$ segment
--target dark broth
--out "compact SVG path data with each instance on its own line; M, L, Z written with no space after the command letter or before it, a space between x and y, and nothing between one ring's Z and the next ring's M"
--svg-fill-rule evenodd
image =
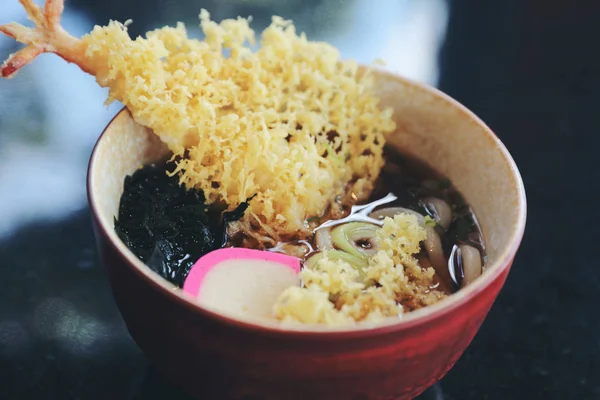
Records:
M391 193L398 199L377 207L373 211L396 207L408 209L435 220L436 216L435 209L429 205L427 199L432 198L442 200L450 207L452 216L448 227L444 228L438 223L434 223L436 232L440 239L444 261L443 270L436 269L437 280L442 284L441 289L450 293L460 289L462 278L462 259L454 259L453 248L463 245L468 245L478 250L483 268L485 267L485 248L482 233L475 214L462 195L455 189L450 180L437 172L422 161L402 154L396 150L386 146L384 154L386 162L368 201L362 204L368 204L383 198ZM315 235L311 241L294 241L280 244L271 250L299 256L306 263L310 258L320 252L318 241ZM357 247L367 250L371 249L372 243L364 239L360 239L354 242ZM428 253L423 246L419 258L425 263L430 263ZM330 246L334 250L342 250L334 243ZM318 223L327 222L325 218ZM353 222L350 215L348 222ZM455 263L450 262L453 258Z
M386 163L378 180L370 200L373 201L384 196L391 191L399 199L387 206L397 206L407 208L435 219L435 214L425 199L433 197L442 200L448 204L452 211L452 218L449 228L445 229L437 223L435 229L440 237L445 260L449 260L454 246L468 245L477 249L480 253L482 266L485 267L485 247L482 232L474 212L449 179L436 171L421 160L406 156L394 149L386 147L384 152ZM452 282L446 284L454 290L458 289L460 282Z
M408 157L393 149L386 147L385 152L386 165L384 167L369 201L373 201L382 197L392 191L399 199L391 204L414 210L425 216L434 217L423 200L428 197L438 198L449 204L452 210L452 222L446 231L438 225L436 229L440 235L445 254L448 258L454 244L468 244L478 249L482 255L482 261L485 261L485 247L481 230L475 214L464 198L452 184L450 180L430 167L425 162L412 157Z
M115 221L115 229L119 236L135 255L165 279L181 287L194 263L204 254L225 246L237 245L240 237L227 237L227 223L241 218L247 207L247 202L241 204L232 212L223 212L223 208L206 205L204 196L201 191L187 190L180 186L176 176L170 177L165 173L173 166L167 162L142 167L124 181L124 192L121 198L118 217ZM436 215L425 199L432 197L442 200L450 206L452 217L447 229L436 223L435 228L441 242L446 269L458 268L447 262L453 259L453 249L460 245L468 245L477 249L482 259L480 264L485 265L485 249L482 235L474 213L448 179L433 170L421 161L407 157L387 147L385 153L386 162L369 202L376 201L392 192L398 199L377 208L402 207L435 219ZM271 250L295 255L305 261L319 251L315 236L311 240L281 243ZM448 276L439 279L449 293L460 288L460 271L454 271L457 278L450 281ZM373 244L367 240L357 240L355 245L368 252ZM462 269L462 259L455 263ZM423 249L421 256L428 257L427 252Z

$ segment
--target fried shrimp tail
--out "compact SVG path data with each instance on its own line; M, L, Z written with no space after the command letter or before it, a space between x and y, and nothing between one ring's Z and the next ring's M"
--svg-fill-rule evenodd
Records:
M94 74L94 65L85 59L85 44L65 31L60 24L61 15L64 9L64 0L46 0L43 10L31 0L19 0L27 13L29 19L34 23L35 27L30 28L14 22L0 25L0 32L27 46L9 57L1 66L0 73L3 78L13 77L22 67L28 64L42 53L54 53L69 62L73 62L86 72Z

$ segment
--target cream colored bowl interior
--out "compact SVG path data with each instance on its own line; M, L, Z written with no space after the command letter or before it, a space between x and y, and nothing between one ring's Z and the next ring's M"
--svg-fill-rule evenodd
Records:
M380 71L377 82L377 90L384 106L393 106L398 129L388 138L388 142L406 153L424 160L435 169L448 177L465 197L474 210L482 227L488 255L486 274L467 288L439 303L413 313L414 317L431 312L445 305L447 301L466 295L471 291L480 290L491 281L485 275L498 273L493 269L506 267L506 263L517 250L525 225L525 196L520 176L512 159L505 148L489 129L470 112L453 100L437 91ZM153 162L167 154L167 150L156 136L134 122L127 110L119 114L107 128L95 151L91 161L90 184L91 200L97 211L100 221L113 241L123 250L134 265L148 273L152 280L167 288L173 286L151 272L121 243L114 231L113 219L117 214L124 178L142 165Z

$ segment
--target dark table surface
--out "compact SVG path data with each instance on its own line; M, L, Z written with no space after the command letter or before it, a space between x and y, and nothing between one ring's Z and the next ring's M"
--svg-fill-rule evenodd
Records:
M600 146L600 61L597 40L600 36L599 9L592 1L508 0L490 2L459 0L451 3L449 28L441 57L440 88L468 106L492 127L513 155L522 172L528 196L528 224L522 246L503 291L472 344L445 378L421 396L425 399L600 399L600 266L594 250L598 240L600 167L598 162ZM0 243L0 399L186 399L153 369L127 333L111 295L106 277L98 262L89 214L87 208L61 221L31 223Z

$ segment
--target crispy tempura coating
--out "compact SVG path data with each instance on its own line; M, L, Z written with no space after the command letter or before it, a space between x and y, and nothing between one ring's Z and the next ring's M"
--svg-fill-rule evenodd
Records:
M368 264L364 269L367 282L376 282L376 285L366 285L358 279L359 272L349 264L340 260L330 260L326 254L318 263L318 268L307 266L299 273L304 287L293 286L286 289L279 297L273 309L274 318L290 323L301 323L335 325L346 325L366 321L378 321L392 317L396 318L404 313L433 304L447 296L446 292L437 288L434 268L421 268L416 257L421 250L420 244L427 236L426 230L420 225L416 217L410 214L398 214L391 218L385 218L383 227L377 231L375 238L377 244L378 252L368 260Z
M184 24L155 30L132 41L128 34L126 24L111 22L105 27L97 27L79 40L66 33L59 23L63 0L47 0L43 11L30 0L20 0L36 28L29 28L13 23L0 26L0 31L28 46L9 58L2 68L2 77L8 77L43 52L53 52L95 76L100 85L109 88L109 102L116 99L126 105L138 123L152 129L178 158L177 172L183 185L203 190L209 202L225 202L231 209L255 194L241 227L244 231L258 235L259 242L311 235L311 227L307 220L313 221L328 212L330 216L339 216L343 205L367 199L383 164L382 151L386 134L395 128L390 109L380 110L378 98L372 93L373 75L360 71L356 63L340 60L338 51L328 44L308 41L304 35L297 35L291 22L275 17L271 26L262 33L260 50L254 51L247 44L254 44L254 34L247 19L225 20L218 24L210 20L208 12L201 12L201 25L206 37L203 41L188 38Z

